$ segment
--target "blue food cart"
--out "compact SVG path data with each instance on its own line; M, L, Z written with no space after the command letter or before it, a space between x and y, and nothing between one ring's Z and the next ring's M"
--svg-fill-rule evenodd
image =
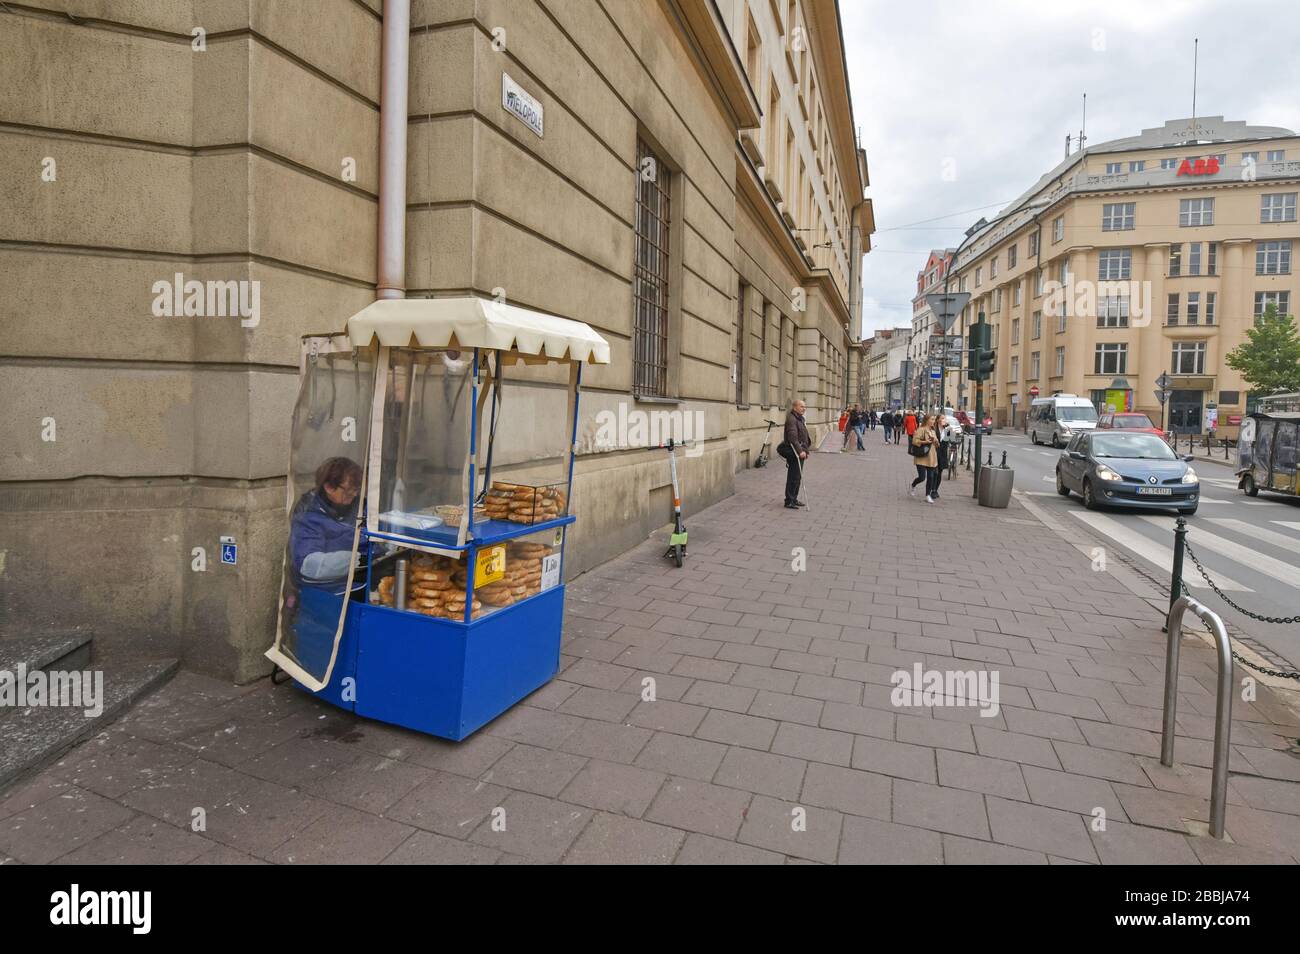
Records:
M266 655L304 690L348 711L453 740L463 739L551 679L558 669L564 601L563 567L566 530L574 521L571 493L582 366L609 363L609 344L587 325L491 300L464 298L378 300L350 318L344 332L303 338L300 383L292 430L287 509L290 523L275 643Z

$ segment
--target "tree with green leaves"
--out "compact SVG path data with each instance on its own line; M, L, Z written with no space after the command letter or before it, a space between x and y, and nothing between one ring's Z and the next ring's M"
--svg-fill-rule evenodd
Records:
M1300 335L1293 315L1279 315L1275 305L1270 304L1247 332L1248 340L1224 356L1226 365L1240 373L1253 391L1262 396L1274 393L1300 390Z

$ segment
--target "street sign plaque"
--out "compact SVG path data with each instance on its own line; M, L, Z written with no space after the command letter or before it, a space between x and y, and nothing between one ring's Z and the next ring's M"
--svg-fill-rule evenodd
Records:
M1154 392L1157 399L1162 405L1165 404L1171 392L1157 387Z
M1164 390L1168 390L1171 383L1171 381L1167 373L1163 373L1157 378L1156 382L1157 388Z

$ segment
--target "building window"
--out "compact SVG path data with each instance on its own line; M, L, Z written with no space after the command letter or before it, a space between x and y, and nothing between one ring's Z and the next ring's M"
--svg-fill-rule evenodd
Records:
M1180 294L1168 294L1167 312L1166 325L1176 325L1179 323L1180 309Z
M1207 245L1207 270L1206 274L1210 276L1217 276L1217 243L1209 242Z
M1129 172L1142 172L1145 168L1145 161L1129 161Z
M1059 377L1064 375L1065 367L1065 347L1056 347L1055 350L1054 376Z
M1038 380L1040 372L1040 352L1035 351L1031 353L1030 364L1030 371L1027 380Z
M1174 158L1162 158L1160 161L1160 170L1175 170L1177 167L1178 161L1176 157Z
M964 293L967 289L967 276L962 276L959 283L959 290Z
M1011 328L1011 344L1015 345L1019 344L1020 334L1020 319L1012 319Z
M1225 168L1227 164L1227 154L1216 154L1208 158L1215 160L1220 168L1221 169Z
M1043 268L1039 268L1036 273L1035 284L1035 297L1040 297L1044 294L1045 276L1045 271Z
M1256 275L1264 275L1289 274L1291 270L1291 241L1286 239L1281 241L1261 242L1257 244Z
M1242 164L1245 165L1249 162L1258 162L1259 151L1246 151L1242 153Z
M1121 173L1123 164L1122 162L1107 162L1105 168L1108 175Z
M1031 328L1032 339L1036 340L1041 338L1042 326L1042 311L1035 311L1032 313Z
M1200 296L1200 292L1189 292L1187 296L1187 311L1186 316L1188 325L1195 325L1199 323L1199 316Z
M1099 254L1099 280L1105 281L1122 280L1128 280L1131 275L1131 250L1127 248L1121 249L1104 249Z
M1129 298L1125 296L1115 296L1099 297L1097 301L1097 328L1123 328L1128 327L1129 311Z
M1271 292L1256 292L1254 298L1254 317L1257 319L1263 316L1267 308L1271 305L1275 307L1278 314L1284 316L1289 314L1289 291L1273 291Z
M1135 228L1135 203L1109 203L1103 205L1102 230L1107 231L1130 230Z
M999 314L1002 310L1002 289L1000 287L994 289L992 311Z
M1201 272L1201 243L1197 242L1195 243L1189 243L1188 275L1195 276L1199 276Z
M1204 375L1206 348L1206 341L1175 341L1172 346L1171 372L1175 374L1188 375Z
M1106 389L1094 389L1090 391L1090 400L1099 414L1106 413L1108 410L1106 399Z
M1180 199L1179 227L1191 227L1213 225L1214 198L1210 198Z
M1100 343L1095 346L1094 367L1094 373L1115 375L1127 373L1127 343Z
M1062 309L1060 314L1057 317L1057 334L1063 334L1066 330L1067 315L1065 309Z
M1019 307L1022 303L1022 285L1018 280L1013 286L1013 305Z
M667 397L669 311L670 215L670 173L668 167L642 139L637 140L637 168L642 171L638 178L636 201L636 228L634 248L634 316L633 335L634 393L638 395Z
M1009 382L1014 383L1020 381L1019 366L1019 356L1012 356L1010 360L1009 378Z
M990 277L995 279L998 275L998 257L994 256L991 260L990 265Z
M1027 255L1032 256L1036 256L1039 251L1039 234L1035 232L1029 235L1028 242Z
M1285 150L1271 150L1267 152L1267 160L1271 162L1281 162L1285 160Z
M1053 244L1062 240L1064 235L1064 216L1059 216L1053 222Z
M1182 274L1181 270L1182 256L1182 243L1177 243L1170 246L1168 273L1168 277L1178 277Z
M1205 306L1205 325L1211 325L1215 324L1215 316L1216 292L1207 292Z
M747 390L748 377L747 346L748 335L746 307L748 286L742 281L738 288L736 316L734 330L733 362L735 385L735 404L742 407L748 405Z
M1297 193L1284 193L1261 195L1261 223L1278 222L1296 222L1296 205Z
M1014 244L1007 249L1008 263L1008 268L1012 269L1016 267L1017 261L1018 246Z

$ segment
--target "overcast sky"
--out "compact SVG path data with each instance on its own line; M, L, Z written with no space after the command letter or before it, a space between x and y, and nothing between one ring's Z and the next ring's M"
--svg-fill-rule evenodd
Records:
M1087 92L1087 138L1094 145L1191 115L1193 38L1201 40L1196 114L1300 130L1300 9L1294 1L1234 0L991 0L985 3L882 0L839 0L855 114L867 155L877 230L863 272L863 337L878 328L909 325L916 278L930 249L958 245L966 228L983 215L990 217L1064 158L1065 134L1079 134L1083 94Z

